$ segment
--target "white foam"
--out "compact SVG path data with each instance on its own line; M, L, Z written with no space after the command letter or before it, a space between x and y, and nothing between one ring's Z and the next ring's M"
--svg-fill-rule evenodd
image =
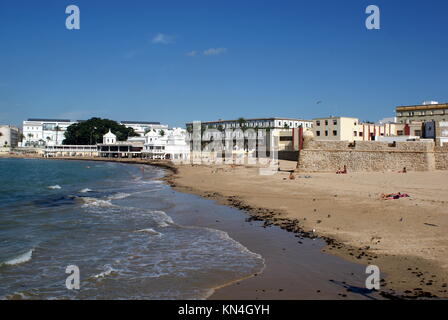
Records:
M54 186L49 186L46 188L54 190L55 189L61 189L61 186L57 185L52 185Z
M109 200L116 200L123 199L130 196L132 194L127 193L123 193L119 192L121 193L117 193L108 197Z
M102 272L94 276L94 278L103 278L109 275L116 273L117 270L113 269L110 265L105 265L105 271Z
M160 233L151 228L149 228L145 229L138 230L135 232L142 232L147 233L151 235L154 235L159 236L163 234L161 233Z
M77 199L81 199L84 202L83 207L116 207L109 201L111 200L104 200L95 198L87 197L81 197Z
M79 191L81 193L85 193L92 192L92 190L88 188L85 188Z
M166 227L174 223L171 217L166 214L165 212L161 211L153 211L151 212L153 219L157 222L160 227Z
M27 262L28 261L32 259L32 254L34 250L35 249L32 249L28 251L7 261L1 264L8 265L16 265Z

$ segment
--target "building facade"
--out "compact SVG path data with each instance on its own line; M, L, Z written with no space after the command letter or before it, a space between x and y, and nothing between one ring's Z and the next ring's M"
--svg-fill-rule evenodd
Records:
M18 143L20 139L20 133L19 129L13 126L7 125L0 125L0 147L13 148L18 146Z
M23 137L22 146L26 147L29 146L61 145L62 145L63 141L65 138L65 133L68 127L73 124L78 122L64 119L37 119L31 118L23 122Z
M396 108L396 114L397 122L402 123L409 123L415 121L425 122L428 121L448 121L448 103L441 104L436 101L428 101L421 104L422 105L404 106L400 106Z
M134 131L142 137L144 137L147 132L151 130L155 130L157 131L162 130L166 130L168 129L168 125L164 125L159 122L136 121L135 121L120 121L121 124L134 129Z
M190 146L187 140L187 133L185 129L177 128L163 130L152 130L146 133L145 138L145 143L142 154L142 158L157 159L165 159L175 161L189 161Z
M405 124L399 123L385 123L381 124L367 123L360 123L358 118L344 117L330 117L326 118L317 118L313 120L313 127L312 129L315 141L347 141L351 142L356 141L374 141L379 139L376 137L402 136L418 137L422 136L422 122Z
M215 121L201 122L201 125L211 129L212 128L220 130L231 129L237 129L243 127L257 129L255 128L264 129L287 129L298 128L302 126L304 128L311 128L313 123L312 121L308 120L297 119L287 118L274 118L265 118L243 119L243 118L235 120L221 120ZM187 130L193 126L192 122L186 124Z

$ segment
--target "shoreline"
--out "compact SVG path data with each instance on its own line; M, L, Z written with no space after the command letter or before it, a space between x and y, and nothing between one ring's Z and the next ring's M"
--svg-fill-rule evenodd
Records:
M372 264L382 265L381 271L387 274L386 280L382 279L380 293L384 298L397 299L436 298L447 298L446 283L446 270L435 263L414 255L403 255L387 254L372 250L368 247L353 246L337 236L324 232L315 233L305 226L302 219L296 219L289 217L284 209L273 209L266 206L255 206L242 196L230 195L209 183L207 191L189 180L182 172L187 168L194 171L195 169L213 171L215 167L183 165L177 166L168 161L152 161L136 159L105 159L85 158L47 158L53 160L79 160L116 162L157 166L163 168L166 172L165 176L160 179L177 191L192 194L215 201L219 204L235 208L246 212L248 216L247 221L262 221L265 227L272 226L277 226L288 232L292 232L298 239L309 238L319 238L325 241L326 245L321 251L342 258L347 261L365 265ZM239 281L246 282L250 279L254 280L253 276L215 288L215 292L207 299L225 299L234 295L241 287ZM438 281L434 280L436 276L442 279ZM241 171L248 168L241 166ZM404 270L409 271L403 276Z

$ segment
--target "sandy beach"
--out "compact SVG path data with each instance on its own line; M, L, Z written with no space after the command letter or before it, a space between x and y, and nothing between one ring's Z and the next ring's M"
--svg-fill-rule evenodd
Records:
M377 173L350 173L346 175L337 175L333 173L295 173L296 179L290 181L288 171L295 168L295 162L281 161L281 171L274 175L268 176L259 175L258 168L242 166L199 166L183 165L178 167L178 173L168 178L170 184L180 191L197 194L249 212L254 219L264 220L266 225L274 224L293 232L305 231L305 235L323 237L328 243L322 251L357 263L377 265L385 277L381 288L394 292L399 296L411 298L436 296L447 298L448 266L448 236L446 232L448 225L447 203L448 199L448 171L395 173L391 172ZM236 289L234 284L219 290L213 298L221 299L232 296L232 292L241 291L243 283ZM407 193L411 197L394 200L382 200L381 193ZM248 288L253 279L246 281Z

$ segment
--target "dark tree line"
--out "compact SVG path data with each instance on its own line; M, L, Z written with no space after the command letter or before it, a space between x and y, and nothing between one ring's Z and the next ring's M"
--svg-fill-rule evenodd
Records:
M110 129L117 137L117 141L125 141L128 137L137 136L139 135L134 132L134 128L129 128L112 120L97 118L91 118L91 119L78 123L72 125L68 127L65 133L65 139L62 144L69 145L89 145L98 143L102 143L103 135L107 133Z

